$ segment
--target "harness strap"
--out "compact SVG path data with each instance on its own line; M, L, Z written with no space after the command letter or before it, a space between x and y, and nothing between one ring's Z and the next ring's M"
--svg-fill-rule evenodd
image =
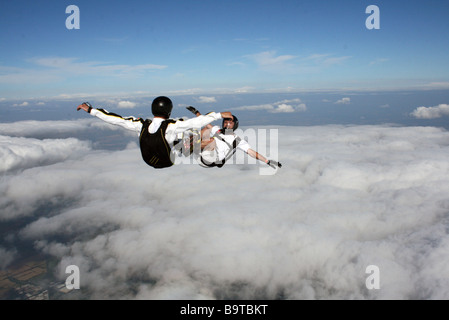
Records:
M237 136L234 140L232 144L228 143L224 138L220 136L220 131L219 131L212 136L222 141L227 144L230 149L229 150L227 154L223 160L217 162L209 163L204 160L202 156L200 159L202 164L208 167L216 167L220 168L223 167L226 162L227 161L233 156L236 151L236 146L240 143L241 139L241 138Z

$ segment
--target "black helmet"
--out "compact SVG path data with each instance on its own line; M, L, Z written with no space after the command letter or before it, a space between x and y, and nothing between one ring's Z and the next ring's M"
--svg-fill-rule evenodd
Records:
M224 118L222 124L222 131L225 132L227 130L231 130L233 131L237 129L239 125L239 121L237 117L234 115L233 114L233 119L234 125L233 129L226 129L224 126L224 122L225 124L226 119L230 119L228 118Z
M162 96L155 98L152 103L152 112L154 116L164 117L165 118L169 118L173 107L172 101L167 97L163 96Z

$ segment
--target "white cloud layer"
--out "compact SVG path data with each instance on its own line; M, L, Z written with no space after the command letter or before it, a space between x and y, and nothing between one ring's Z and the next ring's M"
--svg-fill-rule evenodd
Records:
M0 248L0 256L7 256L10 262L21 249L13 247L17 240L34 242L36 248L59 259L58 272L62 284L66 279L65 266L74 264L80 267L81 291L88 298L161 299L259 299L449 299L449 161L449 133L437 128L372 126L318 126L313 127L280 127L279 132L279 159L284 165L274 176L260 176L257 165L231 165L218 169L205 169L195 165L180 165L164 170L154 170L143 163L136 143L118 151L94 151L73 136L72 143L80 149L76 158L54 158L52 164L42 167L34 157L37 141L33 138L22 138L22 156L25 169L5 174L0 181L0 222L8 223L25 216L30 220L18 230L9 230L5 238L9 247ZM365 268L376 264L380 270L380 290L367 290ZM54 141L42 141L41 147L55 150ZM11 138L3 143L8 150L18 141ZM66 140L62 140L60 153L67 154ZM46 122L34 127L47 131ZM90 122L76 122L80 130ZM64 126L64 121L54 125Z
M11 123L0 123L0 135L16 137L33 137L46 135L69 134L76 134L91 129L95 129L118 130L118 128L107 124L96 119L92 119L85 119L70 121L40 121L30 120Z
M26 138L20 138L4 136L0 136L0 174L18 168L23 169L25 168L50 164L63 161L70 158L79 158L81 154L87 152L90 148L88 142L84 142L74 138L64 139L47 139L43 140Z

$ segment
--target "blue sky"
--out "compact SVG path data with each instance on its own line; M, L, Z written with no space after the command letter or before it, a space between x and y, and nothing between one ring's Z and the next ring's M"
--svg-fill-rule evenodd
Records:
M2 47L0 55L0 99L21 99L58 96L160 94L226 92L265 92L306 90L384 89L449 88L449 23L447 17L449 2L440 0L428 1L298 1L246 0L122 1L20 1L3 1L0 5L0 27ZM365 27L366 9L372 3L380 8L380 30L369 30ZM65 25L67 17L66 7L72 4L77 5L80 11L80 30L68 30Z

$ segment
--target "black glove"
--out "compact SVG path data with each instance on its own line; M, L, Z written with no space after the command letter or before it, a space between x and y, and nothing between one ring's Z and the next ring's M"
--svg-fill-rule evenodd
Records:
M89 113L91 113L92 107L92 106L89 102L85 102L83 103L77 107L77 111L78 111L82 109ZM84 108L87 107L87 109Z
M281 168L282 166L282 164L274 160L268 160L267 164L271 167L275 169L277 168L275 167L277 167Z
M197 109L192 106L187 107L185 108L191 112L196 115L196 113L199 113Z

